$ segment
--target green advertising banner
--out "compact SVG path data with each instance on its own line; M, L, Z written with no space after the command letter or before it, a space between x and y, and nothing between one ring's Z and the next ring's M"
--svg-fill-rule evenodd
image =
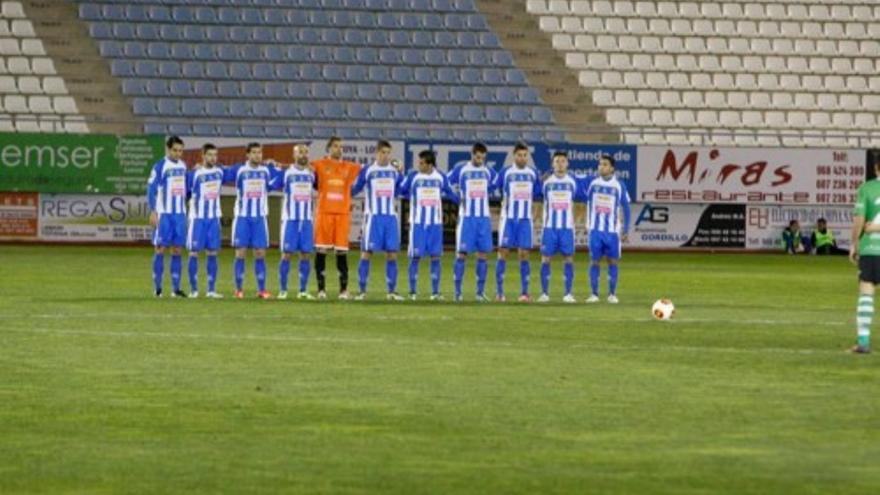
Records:
M164 145L162 136L124 136L88 134L0 133L0 191L17 191L63 193L140 194L146 192L146 182L152 165L164 155Z

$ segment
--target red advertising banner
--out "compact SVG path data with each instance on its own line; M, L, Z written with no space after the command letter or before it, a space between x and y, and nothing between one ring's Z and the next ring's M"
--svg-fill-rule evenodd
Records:
M36 239L38 232L38 193L22 193L0 192L0 239Z

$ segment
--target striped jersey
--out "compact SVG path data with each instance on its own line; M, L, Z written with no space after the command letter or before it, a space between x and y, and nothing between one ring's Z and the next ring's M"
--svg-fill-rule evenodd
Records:
M454 168L448 177L450 184L457 189L460 199L459 217L490 217L489 200L489 195L495 180L495 172L484 165L475 167L470 161Z
M628 194L624 185L615 175L608 179L596 176L586 187L586 200L588 204L587 217L589 231L620 233L622 227L624 234L628 231L630 211ZM624 216L623 221L618 217L621 210Z
M409 219L410 225L442 225L443 219L442 199L444 196L458 203L458 197L451 188L446 176L441 172L435 169L428 173L423 173L416 171L410 173L403 182L400 193L410 200L409 209Z
M221 218L220 194L225 172L217 166L209 168L202 167L188 173L187 178L190 199L189 204L189 213L191 219L208 219Z
M584 198L579 183L568 173L561 177L554 174L547 178L543 184L543 228L562 229L574 229L575 225L574 218L574 202Z
M187 168L183 160L173 161L166 157L158 161L154 166L148 180L148 199L150 208L158 214L186 214L186 201L187 191L186 176Z
M541 183L537 171L532 167L528 166L520 168L514 164L503 169L497 176L494 188L500 191L502 196L501 218L511 220L532 219L532 212L533 200L541 196Z
M282 222L289 220L313 220L313 197L314 175L310 168L297 168L294 164L285 171L282 179L281 186L284 196L282 211Z
M277 173L274 167L263 165L240 164L226 170L226 178L228 182L233 182L236 190L236 198L234 210L235 217L266 217L268 213L268 194L271 183Z
M358 194L366 188L366 196L364 202L364 215L397 215L396 199L401 180L401 175L396 168L390 165L380 165L374 162L371 166L362 168L351 190L352 197Z

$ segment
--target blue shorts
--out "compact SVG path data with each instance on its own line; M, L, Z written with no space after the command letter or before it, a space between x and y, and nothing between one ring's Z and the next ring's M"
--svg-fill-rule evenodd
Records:
M268 236L267 219L264 217L236 217L233 222L232 235L233 235L232 246L238 248L265 249L269 244Z
M410 257L416 257L429 256L434 257L441 256L443 248L443 226L438 223L433 225L411 225L410 229L408 253Z
M558 254L565 256L572 256L574 253L575 246L573 229L557 228L543 228L541 254L544 256L552 256Z
M285 253L312 253L314 250L314 228L312 220L288 220L282 222L280 238L281 250Z
M192 218L189 221L189 227L187 235L187 250L194 252L198 252L203 250L212 251L219 251L221 244L221 226L219 218L206 219Z
M605 256L611 259L619 259L621 254L620 239L618 233L607 232L591 231L589 235L589 241L590 259L595 261Z
M460 253L471 253L475 252L486 253L493 250L492 229L490 217L460 217L459 224L457 229L456 244L456 250Z
M521 219L517 220L511 219L507 219L502 222L500 226L499 237L499 246L508 249L520 249L529 250L533 248L532 234L533 228L532 219Z
M392 252L400 251L400 235L398 218L393 215L366 215L364 221L361 243L361 250L369 252L377 251Z
M153 245L159 247L182 247L186 244L187 226L187 217L183 214L160 214L158 217L158 222L153 234Z

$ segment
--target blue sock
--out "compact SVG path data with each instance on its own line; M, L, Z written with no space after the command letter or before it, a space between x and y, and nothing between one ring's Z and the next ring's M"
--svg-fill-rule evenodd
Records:
M540 274L541 278L542 294L549 294L549 287L551 272L551 265L549 261L547 262L542 262Z
M441 273L441 263L440 259L431 259L430 264L430 270L432 289L432 294L439 294L439 289Z
M366 291L370 269L370 260L361 258L358 265L359 287L361 293L367 292Z
M266 274L266 266L264 258L255 258L254 263L254 269L258 287L258 291L262 292L265 290Z
M454 266L454 289L456 295L461 295L462 291L462 286L466 260L462 258L456 258Z
M154 287L156 291L161 291L162 287L164 267L164 254L158 253L154 253L153 264L153 275Z
M598 295L599 287L600 268L598 264L591 264L589 271L591 291L591 295Z
M390 293L396 292L396 288L398 276L398 265L396 259L390 259L386 261L386 279L388 291Z
M485 291L485 285L488 272L488 267L487 260L483 259L477 259L476 266L477 286L476 284L477 294L483 295Z
M236 290L242 290L244 274L245 270L245 258L235 258L234 265L234 277Z
M530 265L529 261L525 260L521 260L520 263L521 287L521 295L528 295L529 291L530 277L531 272Z
M616 294L616 291L618 279L618 268L619 268L617 264L609 264L608 269L609 294L614 295Z
M180 255L172 255L171 260L170 267L173 290L178 292L180 289L180 285L182 270L182 260Z
M300 292L305 292L307 288L307 284L309 277L311 264L309 259L300 259L299 266L299 282Z
M217 277L218 269L217 255L207 255L207 278L208 292L215 292L215 286Z
M574 275L574 266L572 262L564 262L564 277L565 291L565 295L571 294L573 285Z
M199 260L197 255L195 256L189 256L188 263L188 269L189 281L191 286L191 290L194 292L198 291L198 270Z
M420 258L416 257L412 257L409 262L408 269L409 293L412 294L417 294L417 285L419 268L419 264Z
M279 265L279 280L280 290L287 293L288 287L288 281L290 269L291 264L289 259L282 258Z
M504 295L504 281L506 269L506 259L497 259L495 268L496 282L496 295Z

